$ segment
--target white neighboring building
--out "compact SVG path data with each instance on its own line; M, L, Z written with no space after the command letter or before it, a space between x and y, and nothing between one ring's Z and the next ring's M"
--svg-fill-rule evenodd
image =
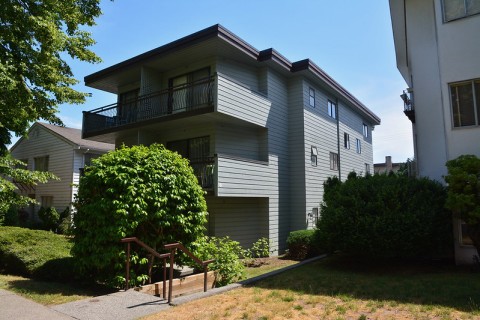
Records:
M37 219L36 214L41 207L54 207L60 212L71 206L76 192L81 170L94 158L114 149L114 145L105 143L82 139L80 129L61 127L36 121L28 131L28 137L21 137L10 150L13 157L27 163L28 170L49 171L61 179L57 181L50 181L45 184L40 184L33 188L19 186L20 193L36 199L39 205L28 208L30 218Z
M446 162L463 154L480 155L480 0L389 0L398 69L409 87L403 96L405 103L405 112L412 122L414 138L414 149L418 175L435 179L444 182L443 176L447 174ZM455 221L454 227L456 261L460 264L472 262L472 257L476 252L462 233L460 221Z

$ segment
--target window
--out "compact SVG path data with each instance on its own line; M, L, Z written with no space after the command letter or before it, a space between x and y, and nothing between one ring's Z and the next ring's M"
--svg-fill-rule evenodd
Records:
M336 119L337 117L337 108L336 104L329 100L328 99L327 105L328 111L328 115L333 118Z
M53 203L53 196L41 196L41 202L40 200L41 207L48 208L52 207Z
M480 125L480 78L475 80L459 83L451 84L450 88L453 122L454 127L473 126Z
M312 207L312 222L314 226L316 225L319 219L319 209L318 207L314 207L313 209Z
M35 157L34 160L34 170L37 171L41 171L45 172L48 171L49 167L48 165L49 161L49 156L46 156L42 157Z
M346 149L350 149L350 142L349 135L348 133L344 133L344 146Z
M210 76L210 68L207 67L185 74L174 77L169 79L169 85L170 91L168 111L169 114L174 113L187 111L207 105L210 101L211 96L208 89L209 84L207 80Z
M311 88L309 88L309 104L311 107L315 107L315 90Z
M318 151L316 147L312 146L311 149L311 163L313 166L317 166Z
M339 163L338 158L338 154L336 153L330 152L330 169L338 171Z
M473 241L472 240L468 234L467 226L465 222L461 221L460 222L460 235L459 240L461 245L473 245Z
M204 136L206 137L201 137L189 139L167 142L167 149L178 152L182 157L189 159L191 163L206 161L204 160L209 157L210 153L210 145L209 136Z
M356 139L356 152L359 154L361 154L361 143L360 139Z
M370 164L366 163L365 164L365 172L366 176L368 174L370 174Z
M368 125L364 124L363 125L363 136L366 138L368 138L369 134Z
M442 3L443 7L444 21L446 22L462 18L476 14L480 13L480 0L443 0Z

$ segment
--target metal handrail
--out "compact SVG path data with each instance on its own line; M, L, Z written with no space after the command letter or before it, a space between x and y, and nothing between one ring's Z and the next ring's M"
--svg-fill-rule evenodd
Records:
M180 243L173 243L164 245L164 249L170 250L170 253L161 254L156 251L135 237L130 237L121 239L121 242L127 244L126 273L126 290L130 289L129 288L130 256L130 244L134 242L149 252L153 257L157 257L163 260L163 286L162 295L165 300L166 293L166 259L170 257L169 276L169 282L168 303L171 303L172 299L173 277L173 270L175 251L178 249L182 251L196 263L202 267L204 272L204 292L206 292L208 287L207 282L208 265L216 260L214 259L203 261L196 257L196 256ZM151 269L149 276L151 281Z

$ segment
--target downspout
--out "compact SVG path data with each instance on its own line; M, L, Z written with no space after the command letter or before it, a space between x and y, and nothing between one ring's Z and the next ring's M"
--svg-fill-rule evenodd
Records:
M338 168L339 180L342 181L341 170L341 164L340 145L340 137L339 118L339 106L338 99L336 96L335 100L336 104L336 109L337 118L336 116L337 124L337 141L338 159Z

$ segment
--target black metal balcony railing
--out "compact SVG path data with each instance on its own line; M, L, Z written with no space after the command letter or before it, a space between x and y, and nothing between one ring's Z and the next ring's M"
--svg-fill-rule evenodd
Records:
M115 103L96 109L89 111L84 111L83 116L83 134L85 135L111 128L158 118L178 113L194 110L213 105L213 85L215 78L214 76L200 80L173 87L146 95L141 96L136 99L120 103Z
M190 160L190 164L192 167L196 176L201 187L208 190L213 190L214 184L214 179L215 157L207 157L209 158L198 159L194 159Z
M404 103L404 114L413 122L411 123L415 123L415 113L413 99L413 92L409 89L405 91L400 95Z

